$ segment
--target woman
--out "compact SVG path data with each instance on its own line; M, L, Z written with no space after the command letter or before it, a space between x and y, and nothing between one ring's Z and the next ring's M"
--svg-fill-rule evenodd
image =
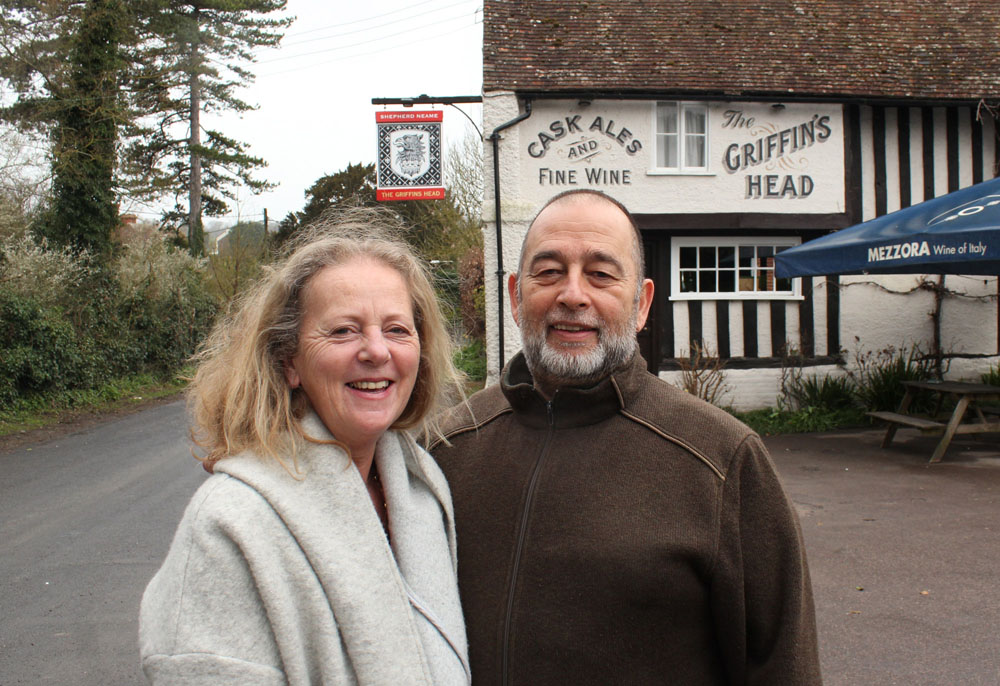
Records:
M467 684L469 680L464 627L457 590L451 496L440 470L407 431L434 431L429 420L460 380L451 362L449 338L426 271L405 244L387 236L382 213L356 209L351 215L319 227L261 281L205 343L190 392L195 441L206 450L204 465L213 473L189 503L164 564L146 589L141 608L140 641L144 672L155 684Z

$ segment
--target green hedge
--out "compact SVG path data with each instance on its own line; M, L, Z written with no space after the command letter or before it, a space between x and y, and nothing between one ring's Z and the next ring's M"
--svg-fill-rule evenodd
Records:
M77 389L93 389L113 378L143 373L165 376L171 374L189 358L211 325L217 311L216 303L206 292L196 292L183 300L166 298L159 299L125 298L111 279L96 278L82 289L76 302L56 306L43 304L39 299L0 290L0 405L8 405L18 398Z

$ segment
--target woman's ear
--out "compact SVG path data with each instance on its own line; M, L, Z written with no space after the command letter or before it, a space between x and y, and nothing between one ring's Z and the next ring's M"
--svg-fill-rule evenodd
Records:
M299 387L301 383L301 380L294 366L294 360L289 359L284 361L283 366L284 374L289 387L289 388L294 389Z

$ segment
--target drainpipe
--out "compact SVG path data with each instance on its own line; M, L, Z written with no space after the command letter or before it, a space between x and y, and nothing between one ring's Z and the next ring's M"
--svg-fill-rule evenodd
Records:
M494 195L495 205L495 219L497 266L498 326L498 349L499 353L498 375L505 365L504 355L504 277L501 214L499 150L500 132L530 117L532 109L530 99L526 99L524 113L494 129L490 137L493 149Z

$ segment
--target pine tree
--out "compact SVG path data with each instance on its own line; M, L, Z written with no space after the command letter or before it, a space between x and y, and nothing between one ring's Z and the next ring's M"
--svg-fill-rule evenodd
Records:
M244 112L253 108L237 96L237 89L255 78L247 68L257 47L277 45L292 17L268 18L286 7L286 0L117 0L106 5L124 7L126 24L114 27L121 51L117 54L121 113L113 117L119 136L115 191L141 199L158 200L173 193L178 205L166 217L188 226L190 247L197 255L203 251L202 215L222 215L228 210L226 199L234 199L236 189L244 186L257 193L273 186L254 175L266 162L247 153L248 145L202 125L201 114L207 110ZM0 15L0 80L18 95L11 105L0 109L0 116L20 127L53 136L53 159L58 167L65 160L97 160L80 147L87 139L73 140L68 131L77 130L80 115L89 115L107 124L98 111L87 111L91 96L81 95L76 90L105 83L74 62L83 61L97 67L78 40L88 13L97 16L103 4L87 0L4 0L4 11ZM67 195L89 196L91 190L82 183L86 175L71 175L56 183ZM63 213L80 213L66 204ZM82 105L75 114L70 112L74 104ZM103 94L97 101L111 103ZM110 44L106 57L113 57Z
M0 79L18 97L1 110L4 119L23 129L41 130L52 123L59 106L57 102L69 79L69 53L72 48L72 38L80 21L86 3L82 1L20 0L4 0L4 11L0 13Z
M168 191L175 191L177 202L173 216L186 222L191 253L203 253L202 215L222 215L228 210L226 199L235 199L235 189L242 185L257 193L274 186L253 175L267 163L247 153L248 146L218 131L202 127L201 115L204 110L245 112L253 107L237 96L237 89L255 78L243 65L253 61L253 48L277 45L292 18L271 18L266 16L284 9L286 0L140 0L136 3L140 17L140 44L134 54L135 71L129 88L136 111L147 114L129 131L132 141L125 151L125 171L132 192L143 197L157 197ZM180 195L187 195L185 208Z

